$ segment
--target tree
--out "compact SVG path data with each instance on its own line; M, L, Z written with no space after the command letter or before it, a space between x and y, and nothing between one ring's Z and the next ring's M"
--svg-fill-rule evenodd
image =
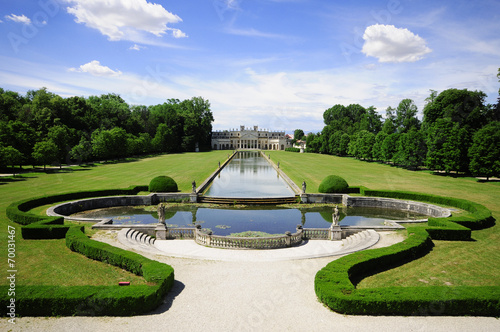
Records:
M473 143L469 150L470 162L470 171L475 175L482 175L487 177L487 181L491 176L500 176L500 122L496 121L485 126L476 132L473 137Z
M81 165L83 161L84 162L88 161L89 160L91 155L92 155L92 146L90 141L84 136L83 135L80 139L79 144L74 146L71 150L70 153L70 157L73 159L77 160L78 164Z
M444 170L447 174L451 171L456 171L459 169L461 153L460 149L459 132L459 128L458 124L453 122L449 119L439 119L428 129L427 138L427 146L428 148L426 162L427 167L434 170Z
M338 152L340 156L348 155L348 149L350 141L350 137L347 133L343 133L341 137L339 145Z
M68 152L70 151L71 136L70 129L65 125L57 125L49 128L47 136L48 139L55 143L58 149L57 158L61 168L62 166L62 162L66 160L68 156Z
M375 140L375 135L367 130L361 130L355 134L349 145L349 153L355 157L359 159L372 160L372 148L374 144Z
M426 153L425 137L423 133L419 130L412 128L409 132L401 134L398 143L398 151L396 155L396 162L400 165L406 168L415 170L422 165L425 159Z
M386 110L386 116L383 124L382 131L388 135L396 132L396 124L395 109L389 106Z
M419 129L420 127L420 122L416 117L418 109L413 100L409 99L403 99L399 104L396 110L396 116L395 123L397 132L402 133L409 132L412 128Z
M382 126L381 115L376 112L376 108L372 106L371 106L366 109L366 112L362 117L359 128L361 130L366 130L374 134L377 134L382 128Z
M51 164L57 160L58 149L55 143L51 140L45 140L36 143L33 150L32 156L37 163L43 165L45 170L47 164Z
M14 170L14 165L19 165L22 163L23 157L22 153L20 152L16 149L11 146L7 146L7 147L0 146L0 166L4 166L11 165ZM12 174L15 176L15 173Z
M470 91L466 89L448 89L435 96L435 91L431 91L431 96L427 99L428 101L424 108L423 126L426 131L439 119L448 118L453 122L458 123L460 127L467 125L474 131L482 127L488 121L488 109L485 104L486 95L481 91Z
M382 131L375 136L375 140L374 144L372 148L372 155L375 160L384 160L382 150L382 146L385 139L388 135L388 134Z
M97 130L93 132L91 137L92 145L92 151L94 156L99 159L104 159L104 160L120 158L126 156L127 152L127 134L123 128L115 127L110 130Z
M304 133L302 129L296 129L294 132L294 141L300 140L304 137Z
M208 100L205 100L201 97L194 97L189 100L185 100L180 103L180 115L182 115L184 119L184 134L182 146L185 151L194 151L197 143L200 149L205 150L209 150L211 147L211 141L212 123L214 120L212 113L210 109L210 104Z
M382 159L387 162L391 161L395 162L395 157L398 151L398 142L400 137L400 133L392 133L394 134L389 134L384 140L382 144L381 149Z

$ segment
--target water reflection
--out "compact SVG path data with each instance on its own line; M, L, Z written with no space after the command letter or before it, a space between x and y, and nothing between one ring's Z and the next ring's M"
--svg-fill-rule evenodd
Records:
M302 209L271 207L248 207L244 208L224 207L215 208L199 207L191 205L172 205L165 210L166 222L169 227L191 226L201 224L203 228L211 229L216 235L226 235L248 231L260 231L272 234L281 234L287 231L293 232L298 224L311 228L326 228L330 226L332 221L332 207ZM340 226L350 225L369 226L383 225L385 220L418 219L423 216L403 211L374 208L340 208ZM98 218L112 218L115 224L149 224L158 222L158 218L155 205L145 207L119 207L87 211L73 216L77 217Z
M220 197L289 197L294 196L294 193L284 180L280 178L276 170L261 156L260 152L252 151L240 151L224 168L213 181L210 187L205 194L205 196Z

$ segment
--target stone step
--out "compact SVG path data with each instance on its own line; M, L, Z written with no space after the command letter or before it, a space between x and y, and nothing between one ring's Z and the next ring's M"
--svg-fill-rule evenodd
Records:
M288 197L254 198L235 198L215 197L211 197L201 196L197 198L199 203L221 204L225 204L252 205L271 205L288 204L292 204L297 203L297 197Z

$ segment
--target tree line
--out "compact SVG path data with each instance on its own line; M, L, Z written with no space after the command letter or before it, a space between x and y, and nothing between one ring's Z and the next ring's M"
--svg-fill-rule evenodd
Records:
M210 150L213 117L208 100L198 97L181 101L177 99L168 99L165 103L151 106L137 105L128 105L118 94L105 94L98 96L65 98L50 92L45 88L29 91L24 95L0 88L0 167L23 165L40 165L80 163L96 160L109 160L150 153L169 153L200 150Z
M387 107L385 120L371 107L366 108L355 103L347 106L336 105L326 110L323 115L325 126L320 133L307 135L306 151L341 156L349 156L368 161L380 161L415 170L422 166L435 171L442 171L446 173L455 172L485 176L500 176L500 96L497 105L485 104L486 95L480 91L470 91L466 89L448 89L439 93L432 90L424 105L422 122L417 117L417 107L412 99L403 99L396 108Z

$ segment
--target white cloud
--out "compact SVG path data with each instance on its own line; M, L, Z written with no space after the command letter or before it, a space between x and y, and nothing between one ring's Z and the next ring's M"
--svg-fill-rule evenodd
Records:
M66 0L72 4L67 9L68 13L73 14L77 23L82 23L93 29L97 29L111 41L126 40L133 40L138 38L137 33L147 32L160 38L168 29L167 24L176 23L183 21L180 17L168 11L161 5L150 3L145 0L109 0L105 1L99 0Z
M172 29L172 33L175 39L176 38L184 38L188 36L185 33L178 29Z
M397 28L392 25L387 25L375 24L366 28L363 38L365 42L361 51L367 55L378 58L380 62L414 62L422 59L424 55L430 53L431 49L426 46L425 40L407 29Z
M140 50L145 48L146 47L136 44L135 44L129 48L129 50L133 50L140 51Z
M18 15L13 14L9 15L6 15L5 18L7 19L18 23L22 23L27 25L31 24L31 20L27 17L24 15Z
M70 68L69 71L78 72L85 72L90 74L94 76L118 76L122 74L121 71L115 71L106 66L102 66L99 61L95 60L80 66L79 68Z

